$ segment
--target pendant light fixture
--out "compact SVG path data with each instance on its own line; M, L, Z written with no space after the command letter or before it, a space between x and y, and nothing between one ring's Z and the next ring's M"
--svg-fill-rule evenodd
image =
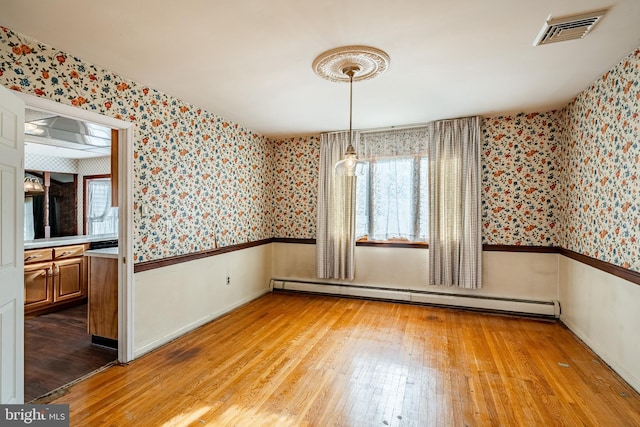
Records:
M349 124L348 145L343 158L335 164L335 175L353 176L357 174L357 166L363 162L358 161L357 152L353 144L353 82L371 79L383 73L387 68L390 62L389 56L384 52L376 48L365 46L346 46L327 51L318 56L313 63L314 72L321 77L334 82L348 82L350 86L349 111Z
M362 69L357 65L353 64L347 66L343 69L343 73L349 77L349 83L350 87L349 96L349 124L348 145L344 155L344 158L335 164L335 174L341 176L355 176L358 165L362 163L357 160L357 153L353 145L353 82L354 76Z

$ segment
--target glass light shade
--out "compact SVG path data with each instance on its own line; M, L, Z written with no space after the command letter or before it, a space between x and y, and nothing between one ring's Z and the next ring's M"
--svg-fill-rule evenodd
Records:
M358 162L355 153L349 153L345 154L344 158L335 164L335 169L336 175L341 176L355 176L356 168Z
M347 153L344 158L336 163L334 167L335 169L335 174L338 176L355 176L362 175L364 167L364 162L358 160L355 153Z
M34 191L34 183L29 180L25 180L24 183L24 192L26 193L30 193Z
M24 180L24 192L33 194L36 193L42 193L44 192L44 188L43 186L37 178L30 177L26 177Z

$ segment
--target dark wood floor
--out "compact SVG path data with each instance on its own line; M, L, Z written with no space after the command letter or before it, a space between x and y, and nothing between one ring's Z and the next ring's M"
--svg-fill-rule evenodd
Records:
M31 401L104 366L117 358L117 351L91 345L91 338L87 331L87 305L85 304L56 312L25 319L25 402Z
M420 306L322 296L273 293L260 298L126 365L115 365L68 388L68 393L51 402L69 404L71 426L417 426L602 426L640 426L640 396L559 323Z

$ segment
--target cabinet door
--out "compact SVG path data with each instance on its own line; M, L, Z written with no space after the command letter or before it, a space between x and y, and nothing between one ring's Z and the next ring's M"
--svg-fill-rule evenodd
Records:
M84 257L79 257L56 261L53 263L54 269L54 302L58 302L83 297L86 295L86 270Z
M89 313L88 317L90 334L115 340L118 340L118 263L117 259L96 257L92 255L89 259Z
M24 296L25 305L24 309L26 313L45 307L53 303L53 265L49 262L44 263L28 264L24 266L24 288L25 298Z

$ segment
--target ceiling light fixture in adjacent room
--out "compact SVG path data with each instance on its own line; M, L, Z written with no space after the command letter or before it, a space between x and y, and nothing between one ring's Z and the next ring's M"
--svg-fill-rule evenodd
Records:
M389 65L391 59L385 52L375 48L366 46L346 46L327 51L319 55L314 61L312 66L316 74L321 77L333 82L348 82L350 86L349 109L349 124L348 145L343 159L335 164L336 175L356 176L356 169L359 163L353 141L353 82L371 79L383 73Z
M29 176L24 178L24 192L28 194L37 194L44 193L44 187L38 178Z

